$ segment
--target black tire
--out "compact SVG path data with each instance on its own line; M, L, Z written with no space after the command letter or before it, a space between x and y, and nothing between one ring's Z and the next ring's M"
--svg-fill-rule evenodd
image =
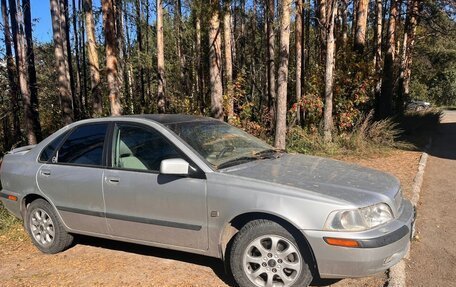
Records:
M43 199L36 199L27 207L24 225L35 246L44 253L53 254L66 250L73 242L73 237L71 234L67 233L53 207L48 202ZM37 221L37 214L41 214L44 220L49 224L45 226ZM45 235L34 235L34 233L40 233L40 227L42 232L45 230L51 229L50 231L46 231ZM36 238L44 238L45 244Z
M286 286L298 287L307 286L311 283L313 276L309 267L308 254L304 242L297 242L295 237L285 228L275 222L268 220L255 220L248 223L237 233L232 246L229 259L231 271L236 282L242 287L252 287L265 286L268 277L271 276L275 282L286 282L280 278L290 271L284 266L278 264L285 264L280 259L276 259L271 263L269 259L280 258L281 251L276 252L279 256L268 253L269 258L264 258L263 251L259 256L259 249L255 249L255 242L267 242L268 238L283 238L283 244L288 243L297 251L300 265L300 271L296 273L292 281L288 282ZM245 264L244 259L246 254L252 252L257 252L258 259L265 261L260 264L252 263ZM256 284L250 279L257 270L261 275L257 277ZM264 270L267 268L272 271L259 271L262 265ZM287 253L288 247L283 250L283 254ZM268 252L267 248L262 250Z

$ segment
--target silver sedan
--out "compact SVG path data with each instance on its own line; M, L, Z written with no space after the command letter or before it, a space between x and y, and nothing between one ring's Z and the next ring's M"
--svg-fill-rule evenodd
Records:
M8 210L24 221L24 226L37 248L46 253L58 253L71 245L75 233L173 249L220 258L225 261L239 286L308 286L314 277L335 278L364 276L383 271L397 263L405 254L409 246L413 227L414 210L410 202L402 197L400 183L395 177L378 171L323 158L288 153L278 150L242 131L220 121L203 117L180 115L142 115L85 120L64 127L37 145L15 149L5 155L0 172L2 186L1 199Z

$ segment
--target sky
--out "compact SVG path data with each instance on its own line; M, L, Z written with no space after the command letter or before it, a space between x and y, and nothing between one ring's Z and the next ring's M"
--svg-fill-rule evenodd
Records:
M52 41L52 29L50 9L50 0L31 0L31 10L33 26L33 36L36 41L43 43ZM100 0L94 0L93 5L98 8L100 7ZM75 0L76 5L83 0ZM73 1L69 1L70 6Z
M33 22L33 35L35 39L39 42L50 42L52 39L52 30L50 10L50 1L46 0L31 0L31 10Z

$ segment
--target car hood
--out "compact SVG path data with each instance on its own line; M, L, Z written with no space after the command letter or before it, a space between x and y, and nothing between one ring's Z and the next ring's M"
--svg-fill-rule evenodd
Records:
M247 163L223 170L224 173L278 184L297 188L307 192L313 192L359 206L369 205L383 200L386 201L394 202L394 197L400 188L400 182L393 176L383 172L335 160L312 156L293 154L284 154L280 157L275 159L265 159Z

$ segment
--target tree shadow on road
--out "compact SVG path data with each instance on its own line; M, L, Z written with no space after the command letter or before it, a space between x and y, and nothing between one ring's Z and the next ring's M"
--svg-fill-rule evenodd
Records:
M446 159L455 160L456 158L456 122L444 122L446 123L441 123L433 139L432 147L427 151L431 155L437 157ZM456 121L456 115L455 118Z

